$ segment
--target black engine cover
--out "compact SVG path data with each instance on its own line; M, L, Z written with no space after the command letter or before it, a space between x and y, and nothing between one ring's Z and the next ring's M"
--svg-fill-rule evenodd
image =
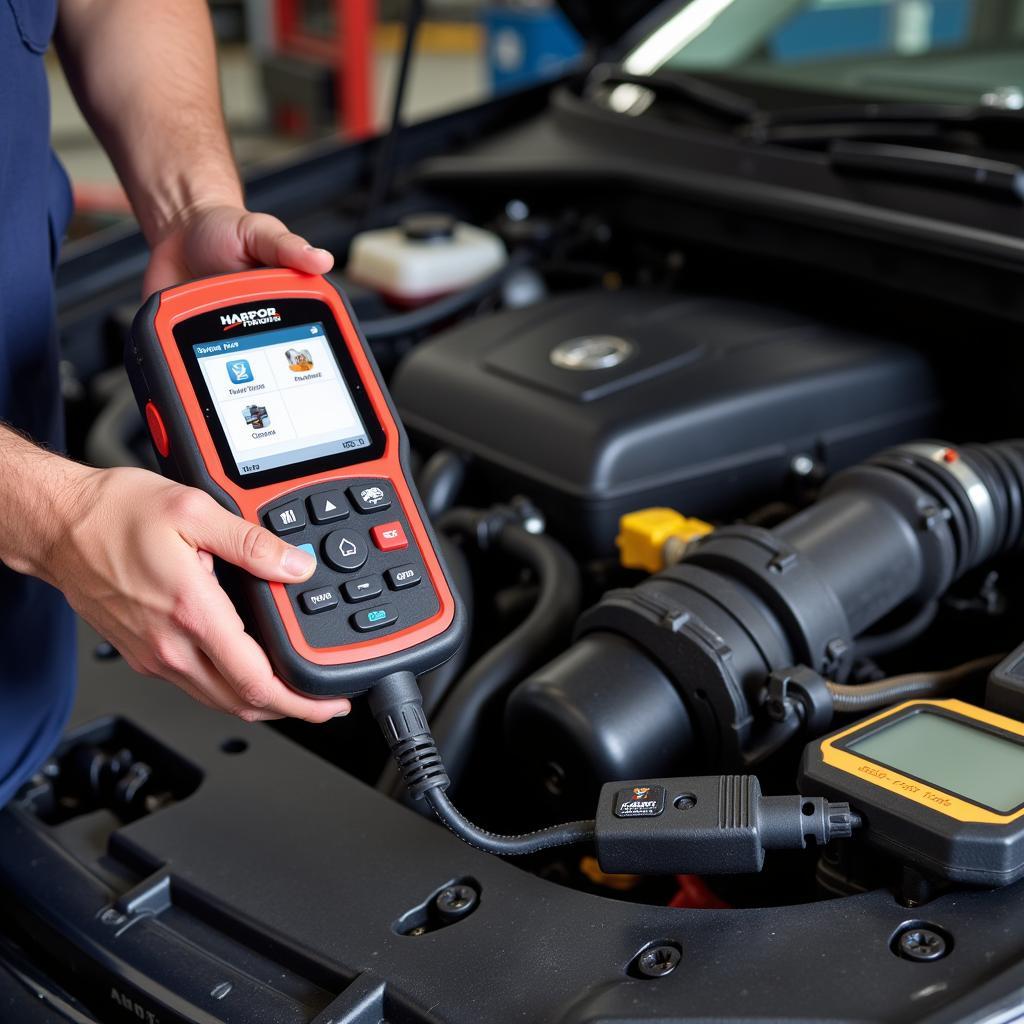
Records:
M576 293L464 324L415 349L399 366L391 389L405 423L420 445L454 447L475 454L490 487L505 495L522 490L543 507L556 533L585 551L610 552L621 514L648 505L671 505L690 515L709 517L734 515L784 491L794 457L806 454L831 473L901 440L929 434L940 400L927 360L907 346L852 333L784 310L729 299L629 290Z

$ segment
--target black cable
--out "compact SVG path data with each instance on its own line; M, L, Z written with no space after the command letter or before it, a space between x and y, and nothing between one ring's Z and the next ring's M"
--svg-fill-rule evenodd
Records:
M469 643L463 643L452 657L442 665L420 677L419 684L425 714L429 720L445 695L465 668L470 648ZM442 534L438 537L442 551L465 614L465 630L467 635L471 635L474 612L474 591L472 575L465 553L452 539ZM388 759L377 781L376 788L394 798L401 797L404 784L394 761Z
M595 836L594 820L573 822L521 835L497 835L481 829L466 819L454 806L444 793L450 782L422 708L422 700L415 676L409 672L397 672L379 681L369 692L368 702L393 755L410 794L415 799L426 799L436 815L455 835L485 852L505 856L533 854L552 847L588 841Z
M510 836L491 833L476 826L460 813L441 789L435 788L425 793L425 798L441 822L463 841L486 852L504 856L533 854L554 847L590 841L595 837L595 822L591 820L580 820L546 828L529 833Z
M410 68L416 40L424 12L424 0L410 0L406 16L404 42L393 100L389 130L382 138L364 220L368 222L385 199L392 180L398 137L401 130L401 116Z

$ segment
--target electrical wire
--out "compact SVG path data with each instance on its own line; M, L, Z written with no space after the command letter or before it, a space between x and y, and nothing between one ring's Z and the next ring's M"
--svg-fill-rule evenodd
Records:
M591 820L574 821L538 830L534 832L509 836L491 833L478 827L463 816L454 806L443 790L436 788L425 793L425 799L441 822L460 839L485 852L505 856L514 856L534 854L553 847L591 841L595 834L595 822Z
M902 674L870 683L854 685L840 684L830 681L826 685L832 698L834 710L839 713L861 712L881 708L906 699L940 697L976 673L994 668L1006 655L998 654L979 658L945 670Z
M450 782L423 710L422 699L415 676L409 671L394 673L378 681L370 691L367 699L412 799L425 799L438 818L459 838L485 852L503 856L517 856L533 854L552 847L590 841L594 838L596 826L595 820L575 821L519 835L497 835L476 826L458 811L444 792Z

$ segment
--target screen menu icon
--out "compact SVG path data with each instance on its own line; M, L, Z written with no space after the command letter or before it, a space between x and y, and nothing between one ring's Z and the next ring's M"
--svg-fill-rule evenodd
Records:
M288 366L291 371L297 373L302 373L311 371L314 366L313 360L310 352L306 349L289 348L285 353L288 362Z
M239 359L230 361L226 364L229 378L233 384L249 383L254 379L249 361L244 359Z
M270 421L266 407L258 405L248 405L243 410L243 417L246 423L253 429L262 429L268 426Z

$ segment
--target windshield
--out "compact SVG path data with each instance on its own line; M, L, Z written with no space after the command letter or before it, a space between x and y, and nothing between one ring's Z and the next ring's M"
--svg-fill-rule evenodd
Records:
M663 70L722 74L735 87L743 82L834 97L978 104L1006 110L1024 110L1024 0L693 0L678 7L626 55L622 66L628 74L644 76Z

